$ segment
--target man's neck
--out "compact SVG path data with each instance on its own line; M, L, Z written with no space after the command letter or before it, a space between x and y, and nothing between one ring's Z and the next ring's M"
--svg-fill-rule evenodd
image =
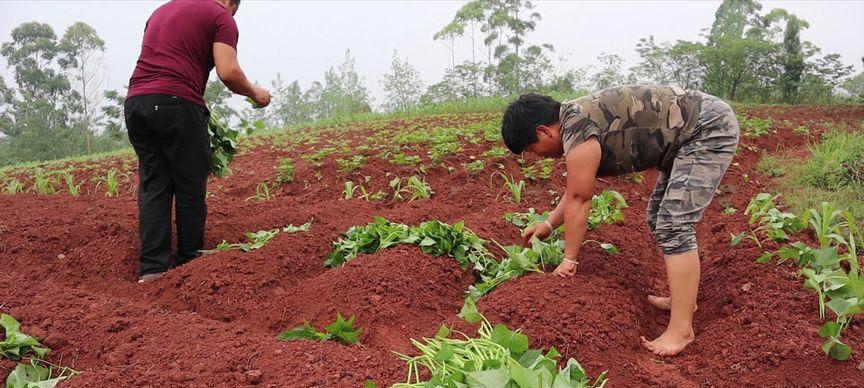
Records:
M228 8L227 0L212 0L227 10Z

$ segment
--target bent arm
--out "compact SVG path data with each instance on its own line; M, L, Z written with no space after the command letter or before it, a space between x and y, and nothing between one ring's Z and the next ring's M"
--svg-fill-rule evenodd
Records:
M218 77L232 92L245 96L252 97L254 93L255 87L248 79L240 67L237 57L237 52L234 48L227 44L219 42L214 42L213 49L214 61Z
M567 188L562 202L564 202L562 214L565 227L565 243L564 258L573 259L577 257L585 236L595 183L597 170L599 166L601 157L601 147L596 137L591 137L571 150L566 156L567 174Z

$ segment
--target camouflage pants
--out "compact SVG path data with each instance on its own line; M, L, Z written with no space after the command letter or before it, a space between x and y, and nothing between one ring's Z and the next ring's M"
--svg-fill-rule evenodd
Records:
M703 93L699 120L693 131L691 138L681 145L671 168L661 172L648 204L647 217L649 227L666 256L683 253L697 249L695 226L710 203L737 149L739 134L739 124L732 108L720 99Z

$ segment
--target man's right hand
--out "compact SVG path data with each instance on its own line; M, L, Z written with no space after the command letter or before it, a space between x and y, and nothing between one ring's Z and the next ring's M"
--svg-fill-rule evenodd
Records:
M535 224L528 227L522 232L522 246L527 248L531 246L531 239L536 236L538 239L543 240L550 236L553 231L545 222L540 222L542 223Z
M255 86L253 92L251 96L249 96L258 106L262 108L268 106L271 101L271 95L268 90L261 87Z

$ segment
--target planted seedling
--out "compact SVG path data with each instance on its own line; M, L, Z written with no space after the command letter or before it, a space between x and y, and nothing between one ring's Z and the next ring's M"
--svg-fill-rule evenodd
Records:
M281 229L274 229L270 230L263 230L256 232L248 232L244 234L249 242L243 243L228 243L225 239L215 248L211 250L202 250L202 254L209 254L222 251L241 250L246 252L259 249L265 245L277 235L278 235Z
M55 182L54 178L48 174L41 168L37 168L34 173L34 183L33 190L36 194L43 195L48 195L56 193Z
M411 176L407 181L406 185L404 189L410 196L409 203L417 199L429 199L434 192L430 186L422 179L416 176Z
M356 171L362 168L363 165L367 158L366 156L362 155L355 155L349 159L341 158L337 158L336 162L339 167L338 171L342 173L348 173Z
M355 185L353 181L348 181L344 182L344 188L342 192L342 199L348 200L349 199L353 199L357 190L359 186Z
M261 182L256 187L256 194L245 199L245 201L255 200L258 201L263 201L271 199L275 197L271 194L269 186L266 182Z
M393 154L391 159L393 163L401 166L410 165L415 165L420 164L422 160L419 156L413 155L408 155L402 152L398 152Z
M739 123L743 133L747 137L756 138L768 135L772 133L777 133L771 129L773 122L771 118L764 119L743 117L739 116Z
M18 179L17 178L6 181L2 192L9 195L13 195L17 193L24 192L24 184Z
M104 184L106 192L105 195L108 197L115 197L119 196L119 188L120 184L119 177L119 173L116 169L112 169L107 172L105 177L101 177L97 179L97 186L96 184L97 191L100 186Z
M483 171L485 167L485 163L481 160L475 160L475 161L468 163L464 163L463 166L467 171L474 173L478 172Z
M304 325L285 331L279 335L278 339L285 341L305 340L322 341L332 340L347 345L357 343L362 330L353 326L356 318L352 315L346 321L340 313L337 313L336 321L325 327L325 332L319 332L306 321Z
M312 224L313 220L311 220L299 226L295 226L292 224L290 224L282 228L282 232L287 233L292 233L305 232L309 230Z
M295 168L293 159L289 158L281 158L279 164L275 168L278 172L276 180L277 184L280 185L293 182L295 172Z
M623 221L624 217L622 210L628 207L626 200L619 192L612 190L604 190L601 194L592 196L592 202L588 220L588 228L591 230L595 229L602 224L611 224L616 222Z
M818 298L820 318L825 319L827 311L832 311L836 320L826 322L819 330L819 335L827 340L822 347L825 353L835 359L842 361L849 360L853 348L841 341L841 333L850 323L855 315L861 314L864 309L864 280L861 276L858 258L859 253L857 244L862 238L857 222L851 214L838 211L832 203L822 203L819 209L811 209L807 212L806 221L813 230L819 242L819 248L811 247L800 241L782 247L776 252L765 252L757 261L766 263L776 256L779 264L792 259L801 267L800 273L804 280L805 288L813 290Z
M751 200L744 213L751 216L747 223L751 231L737 234L731 234L731 243L733 246L738 244L745 238L752 240L761 248L766 240L771 240L777 242L787 241L790 235L802 230L805 224L801 219L792 213L782 212L776 206L775 201L780 195L772 195L768 193L760 193Z
M74 177L71 173L67 171L62 171L64 172L60 173L67 187L67 192L72 196L79 196L80 192L81 184L75 184Z
M501 172L497 172L491 175L493 178L497 175L501 177L504 181L503 188L508 190L514 203L521 203L522 194L525 188L525 181L523 180L516 181L512 176L509 177Z
M403 190L402 187L402 178L398 177L398 176L389 181L389 186L394 192L393 196L393 200L402 200L403 198L401 194Z
M545 180L550 178L553 171L553 167L554 159L543 159L530 166L522 167L522 171L526 179L532 180L536 180L540 179Z
M491 158L502 158L508 155L509 154L509 150L507 148L498 146L484 152L483 156Z
M301 158L315 167L319 167L323 165L323 161L329 156L337 150L333 147L324 147L312 154L302 156Z

